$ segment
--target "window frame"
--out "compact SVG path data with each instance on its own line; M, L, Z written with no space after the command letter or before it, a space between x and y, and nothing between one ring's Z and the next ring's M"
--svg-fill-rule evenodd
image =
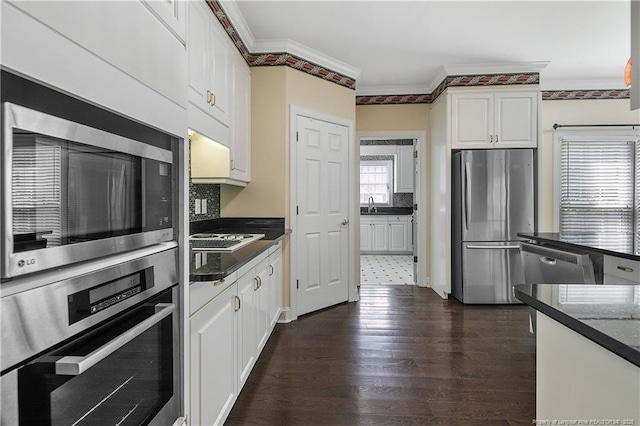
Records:
M394 160L388 159L390 160L360 160L359 166L386 166L388 169L388 183L387 185L388 203L384 203L374 202L375 206L391 207L393 206L394 172ZM360 171L359 172L359 200L362 193L361 188L363 184L362 181ZM368 207L368 202L360 203L360 207Z
M561 143L563 139L569 139L573 141L593 142L598 141L630 141L631 139L640 140L640 130L630 129L611 128L603 129L590 128L586 126L582 129L558 129L554 131L553 150L553 173L552 177L553 189L553 232L560 232L560 226L561 176ZM640 182L635 183L640 185Z

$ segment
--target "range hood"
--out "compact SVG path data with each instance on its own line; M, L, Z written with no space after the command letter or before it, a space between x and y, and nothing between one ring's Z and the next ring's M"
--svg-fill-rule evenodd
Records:
M224 145L195 132L190 132L190 174L192 183L199 184L228 184L238 186L246 186L248 182L244 182L231 178L231 170L230 149Z

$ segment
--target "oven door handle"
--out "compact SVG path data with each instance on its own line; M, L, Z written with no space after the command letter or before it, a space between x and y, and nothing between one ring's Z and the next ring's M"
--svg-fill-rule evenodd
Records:
M175 311L175 304L171 303L160 303L155 305L156 313L107 343L85 356L66 356L55 362L55 371L56 375L79 375L86 371L149 329L157 324Z

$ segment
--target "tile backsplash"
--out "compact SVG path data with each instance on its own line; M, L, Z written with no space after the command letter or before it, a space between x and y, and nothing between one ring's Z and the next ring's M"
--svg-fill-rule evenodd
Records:
M194 184L190 182L189 193L189 217L190 221L212 219L220 217L220 184ZM207 211L205 214L196 214L196 209L195 207L196 199L200 200L205 198Z

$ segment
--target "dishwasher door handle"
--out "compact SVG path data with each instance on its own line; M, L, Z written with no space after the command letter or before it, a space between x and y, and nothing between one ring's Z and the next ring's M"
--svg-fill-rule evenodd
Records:
M467 245L466 248L469 249L491 249L495 250L512 249L520 249L520 246L518 245L498 246L494 245Z
M545 256L540 256L539 258L541 262L542 262L549 265L555 265L557 262L557 260L553 258Z

